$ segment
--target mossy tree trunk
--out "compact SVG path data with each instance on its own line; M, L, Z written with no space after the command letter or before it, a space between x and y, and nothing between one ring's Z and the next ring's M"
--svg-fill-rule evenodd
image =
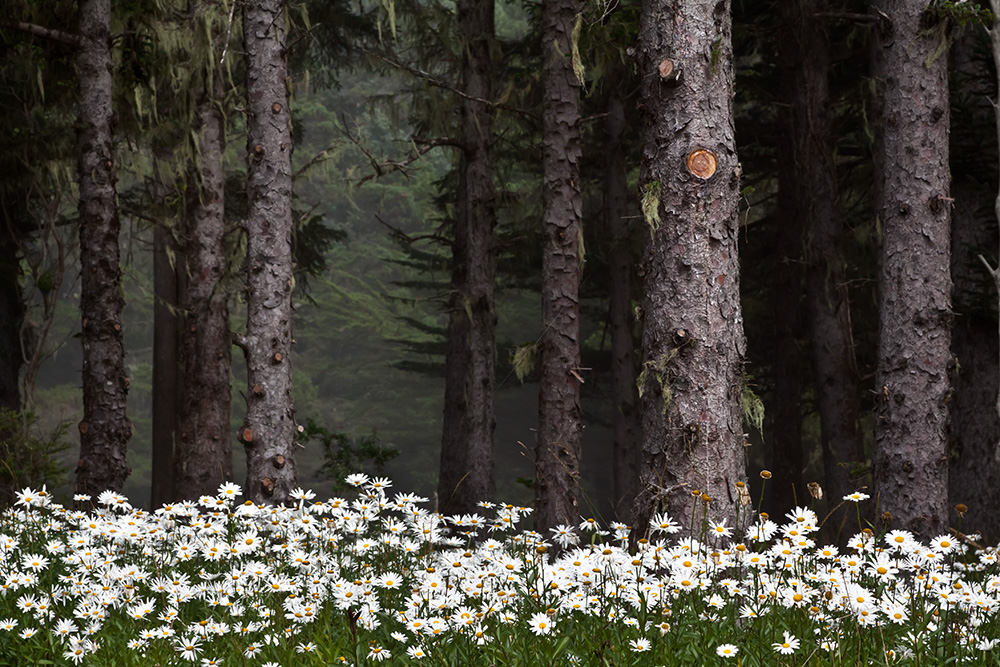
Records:
M692 523L694 494L711 498L707 517L735 524L740 504L736 484L745 480L744 443L741 404L745 342L739 290L738 227L739 168L735 146L730 2L711 0L645 0L640 17L638 63L642 83L640 104L643 115L643 153L640 180L647 231L641 271L644 279L642 398L643 430L642 487L636 501L635 527L641 534L653 512L664 510L686 525Z

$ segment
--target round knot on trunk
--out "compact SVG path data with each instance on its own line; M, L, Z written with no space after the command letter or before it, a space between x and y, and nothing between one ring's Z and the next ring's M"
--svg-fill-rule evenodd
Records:
M687 167L690 173L700 179L707 180L715 174L717 169L717 158L712 152L704 149L697 149L688 154L687 159Z

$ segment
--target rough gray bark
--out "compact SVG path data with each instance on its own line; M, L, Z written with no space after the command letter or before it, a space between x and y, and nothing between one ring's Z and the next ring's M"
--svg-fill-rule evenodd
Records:
M843 245L844 228L836 179L828 84L829 68L829 45L822 18L816 16L827 8L823 0L805 0L782 4L787 30L782 61L791 66L785 101L790 107L791 133L793 152L791 168L798 226L804 230L804 256L806 263L806 292L808 328L810 333L815 396L820 416L825 492L831 503L838 504L843 496L857 490L858 479L850 473L863 465L865 459L860 420L859 377L855 355Z
M580 248L582 241L579 166L581 153L580 138L579 83L573 69L571 35L582 3L577 0L546 0L543 4L543 138L543 207L542 334L539 342L540 356L539 427L535 458L535 531L544 532L558 524L574 524L578 519L578 490L581 429L579 391L579 287L581 272Z
M122 336L122 311L124 303L119 262L119 223L115 190L115 159L113 147L112 72L110 23L111 15L110 0L83 0L80 5L79 46L77 61L79 84L78 170L80 192L79 215L81 275L81 324L83 355L82 374L84 418L78 425L81 439L80 459L77 467L76 492L94 495L108 489L120 491L130 471L125 459L133 428L126 416L127 377Z
M621 141L626 127L625 112L620 90L609 83L624 78L620 68L608 74L609 89L606 106L604 157L605 224L610 244L607 251L609 279L609 325L611 340L611 367L614 402L613 421L613 457L614 503L619 521L629 522L633 504L639 485L640 454L638 396L636 387L635 348L633 337L634 315L632 307L632 268L634 264L631 249L631 234L628 222L628 191L624 148Z
M745 481L744 442L741 405L745 343L739 291L738 222L739 171L734 138L732 48L730 2L723 0L648 0L643 3L639 31L638 65L642 83L640 104L643 115L643 156L640 180L648 234L642 267L645 290L642 376L643 448L642 490L636 501L635 526L641 533L653 511L664 510L686 525L692 521L695 490L712 498L707 516L735 523L739 509L736 482Z
M491 110L483 100L491 99L492 62L490 48L494 33L494 2L490 0L460 0L457 5L459 27L463 43L462 84L463 90L458 194L452 251L452 270L449 314L444 417L438 493L440 512L447 514L476 512L478 501L492 500L495 492L493 474L495 354L495 198L490 151L491 135Z
M947 51L941 52L946 26L924 12L928 4L922 0L889 0L882 5L889 24L881 33L877 48L883 105L882 114L880 213L883 235L879 284L880 324L877 376L876 445L873 466L880 511L893 515L889 527L906 529L927 538L947 529L948 463L947 459L949 375L952 313L950 268L949 115Z
M191 498L214 494L220 485L232 478L232 449L230 441L230 410L231 338L229 328L228 294L225 282L227 259L225 241L224 178L223 156L225 148L224 120L220 105L224 95L222 78L215 72L214 63L205 69L195 112L195 126L199 139L187 187L188 201L180 235L182 268L181 319L179 331L180 385L183 389L178 408L177 438L174 447L174 487L178 497Z
M288 103L285 4L284 0L251 0L243 4L243 24L247 87L248 174L247 178L248 214L243 226L247 239L245 274L247 285L247 332L237 339L245 354L248 372L247 411L239 436L245 447L247 463L246 497L258 502L283 503L297 481L293 451L295 432L291 369L292 218L291 137Z

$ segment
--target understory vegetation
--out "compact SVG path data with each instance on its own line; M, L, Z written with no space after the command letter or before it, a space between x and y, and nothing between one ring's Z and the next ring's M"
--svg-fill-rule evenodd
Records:
M593 518L540 535L525 528L530 508L483 502L480 514L444 517L428 509L426 498L391 491L391 481L355 473L346 478L352 497L318 500L311 491L295 490L295 506L272 507L240 501L241 488L228 482L214 495L145 512L114 491L74 500L88 511L57 505L46 490L23 489L0 521L0 665L297 665L657 665L690 664L791 665L887 665L1000 664L996 650L1000 591L997 549L978 545L974 536L941 535L926 543L899 529L877 535L863 527L869 499L863 492L848 495L859 530L842 548L816 544L819 519L809 507L796 507L778 523L753 504L742 486L738 490L745 511L736 527L713 521L710 498L699 505L700 534L686 536L675 519L659 513L642 537L621 523L603 526Z

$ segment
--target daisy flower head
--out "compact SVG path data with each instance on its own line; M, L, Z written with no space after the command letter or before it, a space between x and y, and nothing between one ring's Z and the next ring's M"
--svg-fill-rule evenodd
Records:
M843 496L843 500L846 501L858 503L865 500L869 499L871 497L869 495L861 492L856 492Z
M368 658L380 662L388 659L392 656L390 650L382 647L376 643L371 643Z
M938 535L931 540L930 543L931 548L940 554L947 554L954 550L957 546L956 542L950 535Z
M363 473L353 473L355 474L348 475L345 479L345 483L355 487L359 487L365 484L369 481L369 477Z
M230 482L226 482L219 487L217 494L220 498L234 498L242 495L242 488L237 484Z
M800 646L800 641L792 634L787 631L783 633L783 642L772 643L772 648L777 652L784 655L789 655L794 653Z
M528 624L532 632L537 636L545 635L550 633L553 627L552 621L545 612L540 612L535 614L529 619Z
M818 517L814 511L808 508L802 507L795 507L793 510L785 515L791 522L813 526L818 525Z
M651 650L651 644L649 640L645 638L638 638L640 639L630 640L630 647L632 652L645 652Z
M729 644L721 644L716 648L716 652L718 656L725 658L729 658L733 657L737 655L739 650L735 645Z
M428 656L427 655L426 652L419 646L411 646L407 648L407 655L414 659L420 659Z
M710 521L709 524L709 533L718 538L729 537L732 535L732 529L726 526L727 519L723 518L720 522Z
M893 549L901 551L908 550L914 546L915 536L908 531L902 530L894 530L887 533L884 537L884 541L887 546Z
M650 522L650 528L653 533L658 533L675 534L681 530L681 526L666 513L662 513L654 516Z

